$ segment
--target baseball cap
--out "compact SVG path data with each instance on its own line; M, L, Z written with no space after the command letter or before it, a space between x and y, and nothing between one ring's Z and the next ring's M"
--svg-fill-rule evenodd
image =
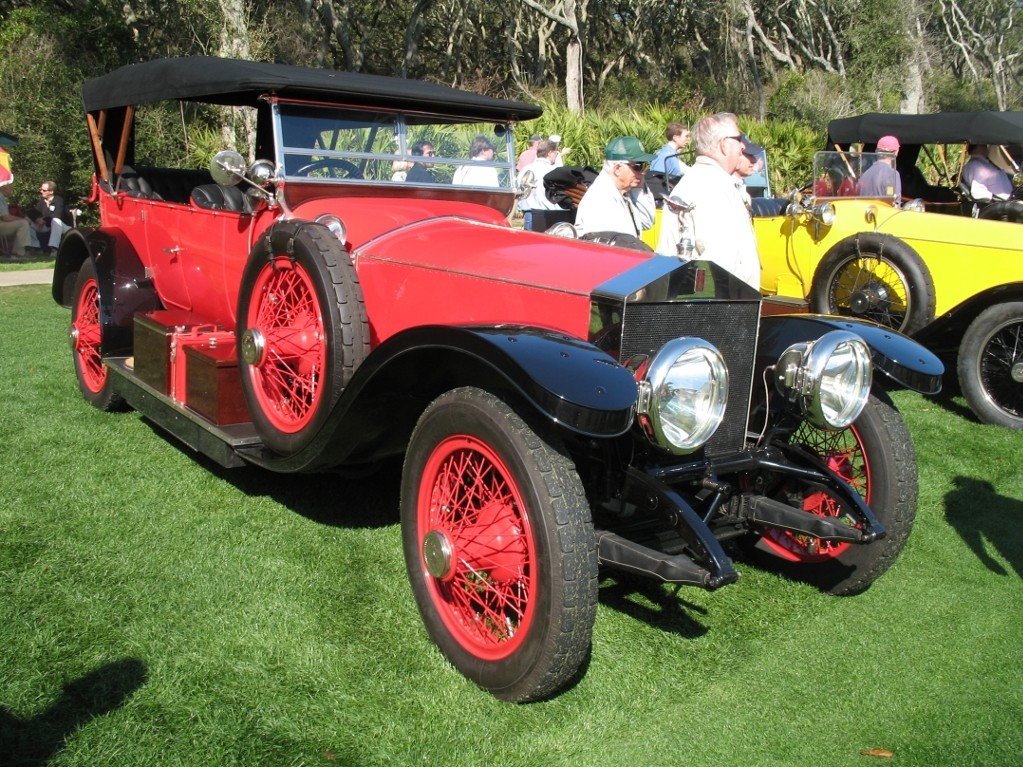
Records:
M741 139L743 146L743 152L755 158L759 157L764 151L763 147L754 143L744 134L742 134Z
M543 138L538 134L532 134L530 137L529 141L530 143L534 143L539 141Z
M632 136L621 136L614 138L605 148L605 158L614 161L627 161L652 162L655 156L646 152L638 139Z
M898 152L900 148L900 143L896 137L891 135L887 135L880 138L877 143L876 148L878 152Z

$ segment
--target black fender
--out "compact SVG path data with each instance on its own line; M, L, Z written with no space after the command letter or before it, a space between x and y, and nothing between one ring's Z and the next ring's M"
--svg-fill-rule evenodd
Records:
M977 293L938 317L929 325L913 334L912 337L940 355L957 353L960 341L973 321L987 308L1002 303L1023 301L1023 282L1017 281L995 286Z
M944 365L938 357L918 342L889 328L868 321L825 315L795 314L766 316L761 319L757 356L757 370L762 370L775 363L782 352L792 344L815 340L832 330L842 330L854 333L864 340L870 349L874 370L881 373L900 386L927 394L935 394L940 391Z
M571 432L590 437L608 438L622 435L632 426L638 389L633 375L612 357L586 341L549 330L520 326L424 326L401 332L374 349L353 376L321 431L304 450L285 458L261 451L240 452L247 460L280 472L316 471L346 464L365 464L403 452L419 415L434 398L451 389L467 385L478 386L530 409Z
M87 258L95 262L99 294L102 335L101 342L104 356L118 356L131 355L133 348L133 321L136 312L146 312L161 308L161 304L151 279L146 276L145 269L135 250L120 229L108 229L88 231L72 230L64 237L55 263L51 294L58 304L70 307L71 293L78 272Z

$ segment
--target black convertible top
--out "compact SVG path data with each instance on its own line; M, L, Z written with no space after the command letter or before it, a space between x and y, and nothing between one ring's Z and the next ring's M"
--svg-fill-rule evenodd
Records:
M895 114L873 113L830 121L828 128L828 143L844 146L854 143L875 144L883 135L895 135L903 145L959 143L986 144L1015 144L1023 142L1023 112L976 111L972 112L950 112L930 114Z
M525 120L540 117L543 109L530 104L480 95L433 83L374 75L214 57L196 56L164 59L122 67L106 75L88 80L82 87L82 100L86 112L168 100L189 100L236 106L255 106L260 96L270 93L294 98L338 101L357 107L374 107L433 113L486 121Z

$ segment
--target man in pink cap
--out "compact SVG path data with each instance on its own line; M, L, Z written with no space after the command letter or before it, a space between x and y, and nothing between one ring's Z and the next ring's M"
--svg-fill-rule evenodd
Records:
M879 138L876 148L880 158L860 177L857 193L861 196L892 199L896 205L901 203L902 193L901 178L895 167L895 162L900 146L898 139L890 134Z

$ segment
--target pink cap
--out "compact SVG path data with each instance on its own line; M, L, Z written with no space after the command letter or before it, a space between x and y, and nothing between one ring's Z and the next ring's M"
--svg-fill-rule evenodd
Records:
M900 144L897 138L891 135L886 135L879 139L876 146L877 151L898 152L900 148Z

